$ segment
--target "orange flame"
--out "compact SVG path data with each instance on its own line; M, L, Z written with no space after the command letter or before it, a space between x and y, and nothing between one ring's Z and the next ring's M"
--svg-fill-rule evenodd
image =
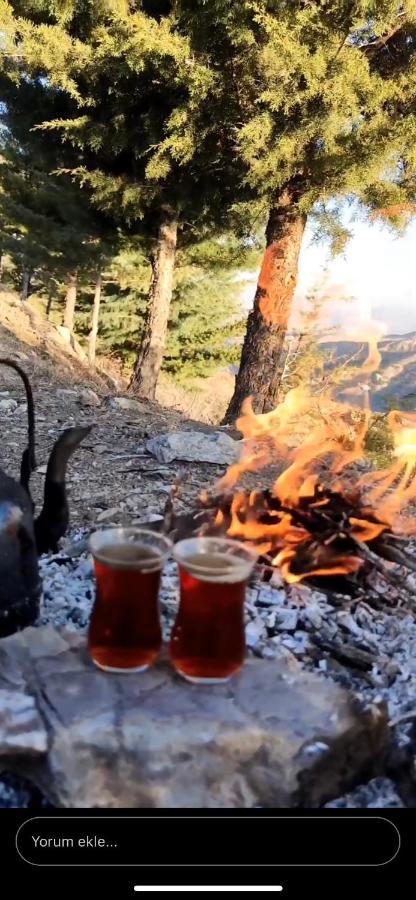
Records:
M288 583L302 582L305 578L357 573L364 564L359 545L378 540L388 529L416 534L416 520L405 511L416 495L416 413L390 412L388 421L394 440L393 461L388 468L358 476L353 464L365 456L365 446L371 415L367 385L362 384L365 401L361 408L337 401L329 391L317 397L305 386L289 390L280 406L267 414L255 414L250 397L245 401L237 426L243 435L241 459L230 467L217 486L221 492L233 490L244 477L277 464L280 470L266 499L264 492L238 490L227 510L218 509L214 526L231 537L250 542L262 554L267 555ZM369 337L367 357L358 376L369 376L379 368L381 358L376 338Z

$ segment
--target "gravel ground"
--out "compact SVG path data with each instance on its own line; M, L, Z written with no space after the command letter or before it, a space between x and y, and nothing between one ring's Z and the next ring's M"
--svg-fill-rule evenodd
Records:
M284 657L294 668L303 667L335 680L365 700L383 700L387 703L391 720L399 723L395 729L398 746L404 747L411 741L410 733L415 710L416 684L416 622L414 601L414 576L403 576L398 597L385 597L392 587L387 588L379 578L375 581L379 598L382 594L387 602L383 609L376 610L370 606L368 597L359 601L337 597L331 603L327 596L303 586L290 587L282 584L277 573L273 584L265 583L256 577L248 591L246 606L246 637L248 652L264 658ZM87 628L94 595L92 559L82 548L87 532L79 528L72 533L63 550L58 555L41 558L41 569L44 591L40 623L82 632ZM359 787L353 792L328 804L329 808L385 808L403 805L394 784L388 778L377 778ZM161 605L165 640L169 635L177 609L178 587L176 564L170 560L166 564L161 587ZM9 778L0 782L0 806L25 806L36 801L27 786L18 787L18 780Z

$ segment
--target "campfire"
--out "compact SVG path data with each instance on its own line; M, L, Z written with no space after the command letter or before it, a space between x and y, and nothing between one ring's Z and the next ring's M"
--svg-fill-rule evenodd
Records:
M371 415L368 386L362 380L377 370L380 359L376 344L370 341L368 358L359 372L362 405L355 407L337 400L328 392L316 397L309 389L296 388L289 392L282 403L270 413L255 415L250 399L246 401L237 425L243 436L243 451L239 462L231 466L212 494L205 493L200 499L201 507L200 529L201 533L224 534L254 545L265 566L276 567L287 584L308 581L316 585L341 586L350 593L365 583L368 572L380 567L388 575L392 562L414 567L414 563L403 553L403 544L416 530L416 520L411 513L411 505L416 496L416 414L393 411L387 417L394 441L392 461L386 468L374 470L364 463L366 441ZM254 473L255 482L267 483L261 489L247 485Z

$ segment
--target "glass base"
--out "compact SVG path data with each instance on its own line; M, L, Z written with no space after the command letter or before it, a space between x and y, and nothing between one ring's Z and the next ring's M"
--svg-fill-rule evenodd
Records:
M178 669L178 673L186 680L191 683L198 684L204 684L208 685L223 684L228 682L233 676L231 675L224 677L202 677L190 676L179 670Z
M149 663L143 666L137 667L129 667L125 668L113 667L101 664L92 657L92 660L96 667L103 671L112 673L117 674L135 674L140 673L146 671L149 667Z

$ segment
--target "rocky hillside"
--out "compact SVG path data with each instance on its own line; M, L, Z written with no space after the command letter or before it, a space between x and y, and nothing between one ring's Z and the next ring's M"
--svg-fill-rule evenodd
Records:
M392 408L407 410L416 410L416 331L401 335L391 335L379 343L382 359L379 372L372 376L370 383L371 389L371 404L374 412L385 412ZM323 344L322 348L330 353L332 357L331 365L339 365L351 358L353 366L357 366L357 377L353 378L349 388L341 393L346 397L350 395L352 400L360 381L359 366L364 362L367 352L365 345L362 349L355 343L349 342L339 342L335 344Z
M31 380L36 404L36 451L38 468L32 477L32 492L38 507L41 502L47 461L53 443L64 429L71 426L92 424L93 428L71 460L68 476L72 527L89 527L99 522L116 523L136 521L163 512L170 489L179 474L182 482L182 497L177 500L178 508L188 509L202 488L221 475L229 460L226 453L222 464L208 464L204 461L186 459L186 449L157 456L146 451L147 441L164 433L192 432L215 437L218 433L227 440L228 435L156 403L136 400L127 396L126 384L102 371L97 374L91 372L75 347L68 343L68 337L47 323L27 305L23 307L13 296L0 294L0 357L12 357L21 364ZM0 365L0 467L13 476L18 475L21 454L27 441L27 412L23 387L16 373Z

